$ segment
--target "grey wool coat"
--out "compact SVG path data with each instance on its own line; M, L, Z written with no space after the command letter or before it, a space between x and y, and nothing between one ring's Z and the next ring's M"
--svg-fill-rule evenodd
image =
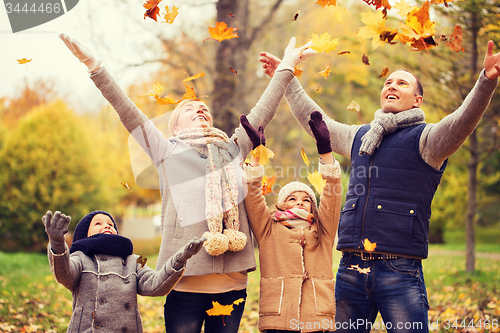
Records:
M143 332L141 319L137 303L137 295L150 296L163 296L168 294L181 277L185 269L184 267L177 271L172 268L170 261L160 269L156 271L146 265L137 264L138 255L130 255L125 259L116 256L97 254L91 257L78 250L70 255L67 245L65 252L61 254L53 254L49 244L48 255L51 269L57 281L72 292L73 304L73 311L67 332L71 333L78 332L82 333L95 332Z
M155 125L128 97L120 88L108 71L104 67L91 74L91 78L103 95L114 108L123 124L135 140L149 156L159 174L159 187L162 200L161 221L161 229L162 239L157 266L161 267L176 251L194 237L201 237L208 229L205 214L205 180L207 160L203 158L185 142L175 137L167 138ZM239 192L238 208L239 212L240 231L246 234L247 238L246 246L239 252L228 251L218 256L210 256L204 248L187 262L185 276L195 276L252 271L256 269L256 264L248 220L243 200L246 194L241 167L242 163L252 148L252 144L241 124L236 128L227 145L236 174ZM294 76L289 70L276 73L260 99L247 116L250 123L255 129L261 125L265 128L274 116L288 84Z

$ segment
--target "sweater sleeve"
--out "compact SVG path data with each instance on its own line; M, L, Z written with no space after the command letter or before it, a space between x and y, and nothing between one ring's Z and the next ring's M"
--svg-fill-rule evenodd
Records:
M247 117L251 125L256 129L261 125L265 129L276 113L278 107L283 97L286 88L293 76L292 72L285 70L276 72L266 89L255 106L250 112ZM252 144L246 132L240 123L236 129L232 139L237 139L237 143L241 149L242 157L245 158L252 149Z
M250 226L259 244L260 244L263 239L270 234L272 221L270 211L266 204L265 198L262 192L262 179L264 175L264 166L254 167L245 164L246 177L248 188L248 192L245 198L245 206Z
M163 134L154 124L133 102L123 91L116 82L110 73L103 67L90 75L91 78L96 86L101 92L104 97L111 105L117 113L122 123L128 131L134 138L141 147L148 155L156 166L165 158L170 154L173 148L173 144L166 139Z
M50 267L53 274L57 282L67 288L68 290L73 291L77 287L82 271L83 266L79 256L75 255L70 256L69 251L67 244L65 244L65 251L61 254L56 254L51 250L50 243L47 250Z
M173 288L181 278L185 270L185 266L178 270L174 269L171 264L171 260L168 260L160 270L156 271L146 265L142 269L140 264L137 265L137 286L138 294L144 296L150 296L154 297L167 295Z
M319 171L323 178L326 179L326 183L323 189L320 199L320 203L318 212L320 221L321 221L329 238L334 240L336 235L340 216L342 192L341 171L339 162L335 160L333 164L325 164L320 159L319 167Z
M359 125L348 125L340 123L327 116L323 110L308 96L300 84L297 78L294 78L288 86L285 93L285 97L295 118L302 127L314 138L308 122L310 118L310 114L314 111L318 111L322 113L323 119L327 125L330 133L332 150L336 153L350 158L351 154L351 149L354 138L357 131L360 127Z
M419 145L421 154L424 160L430 165L436 169L440 168L445 160L459 149L468 136L473 132L487 108L498 84L498 79L492 81L486 77L483 69L477 82L460 107L455 111L444 118L438 124L428 124L422 133Z

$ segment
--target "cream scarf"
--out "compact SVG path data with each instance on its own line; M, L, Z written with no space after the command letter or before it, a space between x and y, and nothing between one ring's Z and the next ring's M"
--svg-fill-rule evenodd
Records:
M425 115L421 109L417 108L414 108L409 110L395 113L386 113L380 109L375 112L374 120L370 124L370 129L365 133L361 139L362 143L359 151L359 155L367 154L372 155L375 149L378 148L384 136L393 132L400 128L407 127L424 123Z
M177 137L185 142L195 149L202 157L207 158L207 162L205 194L206 203L205 201L206 218L209 231L204 234L208 239L204 243L205 248L210 255L220 255L228 250L237 251L243 249L246 243L246 235L239 231L238 188L236 176L234 168L231 162L233 159L228 150L229 137L222 131L213 127L204 127L202 128L194 128L181 130Z

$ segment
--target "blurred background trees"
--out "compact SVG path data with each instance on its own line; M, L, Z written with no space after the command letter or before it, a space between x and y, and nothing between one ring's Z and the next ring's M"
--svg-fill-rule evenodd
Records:
M428 51L413 52L408 45L389 45L372 50L370 41L361 41L356 33L361 26L360 13L375 10L361 1L352 1L334 9L320 6L309 0L285 1L278 0L260 1L223 0L212 2L192 0L179 3L180 10L204 11L211 14L179 22L177 27L165 24L145 25L141 15L131 20L131 24L123 27L123 35L129 29L142 30L153 39L128 39L129 47L139 50L137 59L124 59L108 50L113 55L103 61L122 61L123 70L154 65L157 69L129 87L123 87L141 110L151 119L166 114L174 107L158 105L151 97L143 95L157 82L165 86L164 91L180 97L186 91L182 79L204 71L206 76L191 82L198 96L203 96L215 117L215 125L232 135L241 114L247 114L258 100L269 82L260 67L258 52L267 51L281 58L291 36L297 36L297 45L303 45L310 39L312 33L321 34L326 31L334 38L339 38L339 45L335 51L315 56L300 66L305 70L299 80L307 92L330 117L347 124L369 123L379 106L380 90L385 79L379 75L388 66L389 72L402 68L410 69L423 82L425 92L423 108L427 122L437 122L459 106L479 75L488 38L496 41L495 53L500 51L498 18L499 13L491 10L499 6L494 0L477 1L481 24L478 28L471 21L471 11L466 2L450 3L448 9L433 13L437 34L450 34L456 23L464 28L464 52L451 52L441 40L440 45ZM63 97L57 96L57 84L42 81L33 86L27 85L13 98L0 97L0 220L1 250L31 249L40 251L46 244L41 217L47 209L64 211L73 217L72 227L88 210L105 209L116 215L118 220L127 213L127 207L148 207L160 201L159 190L143 188L136 183L130 160L128 135L110 106L83 114L78 109L68 110ZM430 237L430 242L443 243L458 230L465 230L466 223L471 152L477 152L477 198L474 216L482 228L498 227L500 218L500 172L498 132L500 118L499 97L497 93L476 132L476 146L468 140L460 150L451 157L434 201ZM279 172L274 190L292 180L307 182L305 167L299 152L303 147L313 164L309 172L318 165L314 140L297 124L284 100L266 132L267 146L277 153L265 169L269 176ZM213 40L203 41L207 37L207 26L215 26L215 21L223 21L238 29L239 38L218 42ZM343 177L346 184L350 168L350 159L336 155L344 170ZM131 7L124 0L113 0L118 4L117 9L130 17ZM353 99L360 105L360 112L350 111L346 108ZM327 65L333 70L327 79L317 74ZM91 34L101 37L105 46L106 32L89 30ZM360 60L364 54L370 58L370 66ZM272 204L276 196L270 193L267 200ZM390 16L389 21L397 25L397 19ZM292 20L299 10L298 19Z

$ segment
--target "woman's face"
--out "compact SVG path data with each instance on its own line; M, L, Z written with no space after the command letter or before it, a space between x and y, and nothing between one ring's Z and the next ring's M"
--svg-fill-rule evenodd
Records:
M174 127L174 136L181 130L191 128L205 127L209 127L213 126L213 120L208 108L204 102L198 101L190 101L183 106L179 111L179 115L177 121L177 123Z
M116 228L115 230L114 224L110 217L104 214L96 214L92 219L88 229L88 233L87 237L89 237L93 235L101 233L113 234L117 234Z
M295 208L295 207L300 208L310 213L312 212L312 201L308 194L306 192L300 191L296 191L298 192L294 192L286 198L285 203L287 206L288 204L288 209Z

